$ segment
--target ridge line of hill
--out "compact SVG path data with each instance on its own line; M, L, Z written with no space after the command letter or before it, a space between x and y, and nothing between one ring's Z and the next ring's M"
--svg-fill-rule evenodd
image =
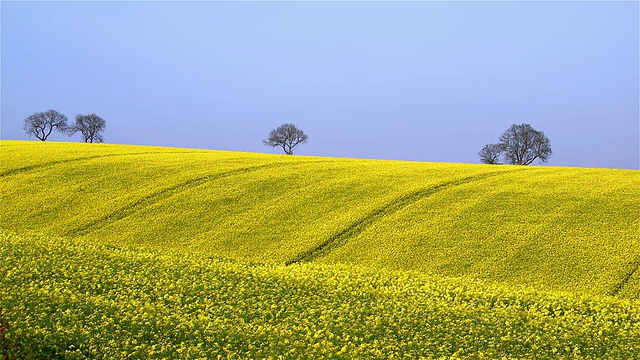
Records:
M311 261L325 255L334 248L339 246L349 238L361 233L367 227L381 217L393 214L403 208L444 189L484 179L501 174L527 170L525 169L517 169L507 172L501 171L485 173L445 182L425 188L419 189L399 197L379 208L374 210L365 216L349 225L340 231L331 236L329 239L285 262L286 265L292 265L298 263Z

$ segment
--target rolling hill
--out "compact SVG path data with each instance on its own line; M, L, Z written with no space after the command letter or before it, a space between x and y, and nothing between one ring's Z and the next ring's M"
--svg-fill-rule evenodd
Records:
M638 298L637 269L640 259L640 172L631 170L495 166L306 157L134 146L2 141L0 179L2 186L0 227L11 231L86 238L118 245L127 244L153 249L167 249L261 262L290 263L300 262L345 263L419 271L434 275L461 276L561 290L604 295L622 293Z
M17 354L37 353L111 357L130 356L187 358L218 355L243 357L282 356L292 349L291 358L313 354L322 357L426 356L431 357L618 357L640 350L628 344L640 342L640 333L636 330L640 309L640 172L631 170L474 165L292 156L156 147L71 143L0 141L0 217L3 287L9 289L0 304L8 320L9 338L3 343ZM103 338L92 332L108 319L88 317L105 312L116 318L113 338ZM216 312L205 298L216 298L224 309L237 308L238 314ZM154 347L164 331L173 334L164 352ZM291 314L290 309L317 309L318 313ZM47 333L51 328L66 329L56 336ZM376 314L364 311L386 303ZM27 345L24 349L10 341L12 337ZM42 314L25 320L24 314ZM385 342L394 335L398 343ZM113 349L129 349L123 355ZM53 311L68 308L69 314Z

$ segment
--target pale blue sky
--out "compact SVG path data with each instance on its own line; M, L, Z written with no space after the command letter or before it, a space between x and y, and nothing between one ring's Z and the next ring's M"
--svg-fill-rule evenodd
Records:
M485 143L494 142L510 124L527 122L550 137L554 155L548 165L639 168L639 2L13 2L1 1L1 87L2 139L28 139L22 128L23 119L35 112L56 109L72 119L79 113L97 113L107 120L106 142L279 153L261 143L271 129L288 122L295 123L309 135L309 143L299 147L295 153L308 155L478 163L478 152ZM69 140L56 134L51 140Z

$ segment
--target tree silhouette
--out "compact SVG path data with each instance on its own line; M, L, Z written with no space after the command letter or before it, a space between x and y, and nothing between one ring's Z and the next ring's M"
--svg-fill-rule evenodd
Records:
M23 121L23 128L29 136L34 136L40 140L45 142L54 129L63 133L65 133L68 129L67 120L68 120L66 116L54 110L49 110L44 112L34 113Z
M69 137L79 131L82 134L84 142L103 142L102 132L106 126L106 121L99 116L95 114L84 115L78 114L76 117L75 124L70 127L69 133Z
M263 140L263 144L274 147L281 147L288 156L293 154L293 150L297 145L305 143L308 141L308 136L303 131L299 129L293 124L289 123L290 124L284 124L270 132L268 139Z

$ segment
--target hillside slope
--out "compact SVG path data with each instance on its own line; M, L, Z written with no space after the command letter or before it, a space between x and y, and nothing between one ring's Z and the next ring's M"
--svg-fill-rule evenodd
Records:
M495 166L324 158L117 145L1 141L0 146L0 207L0 228L21 233L37 233L160 250L186 252L258 262L291 263L303 262L352 263L409 270L435 275L467 276L491 281L594 294L640 298L640 211L640 172L629 170Z
M18 235L0 231L0 284L3 290L0 298L0 326L6 321L0 341L0 355L12 359L35 358L104 359L134 358L149 359L259 359L266 358L363 359L438 358L465 359L633 359L640 351L640 301L537 291L502 285L487 286L467 279L435 278L415 272L363 268L356 265L338 266L309 263L293 266L248 264L235 260L219 260L159 251L151 252L136 248L98 244L90 240Z

